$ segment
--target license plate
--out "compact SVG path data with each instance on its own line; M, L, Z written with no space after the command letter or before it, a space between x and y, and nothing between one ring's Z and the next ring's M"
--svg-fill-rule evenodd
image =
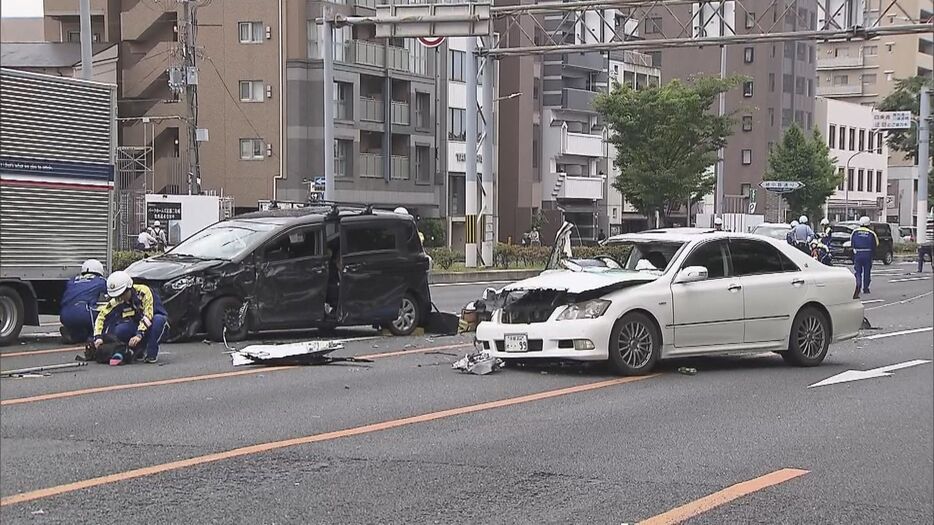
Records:
M528 336L523 334L521 335L506 335L505 337L504 352L528 352Z

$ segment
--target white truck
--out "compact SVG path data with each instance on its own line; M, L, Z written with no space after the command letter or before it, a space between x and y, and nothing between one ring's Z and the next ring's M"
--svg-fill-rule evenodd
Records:
M0 72L0 346L17 341L23 324L39 326L39 314L57 314L65 282L77 274L83 261L90 258L99 259L110 269L112 206L116 144L116 86L71 78L43 75L2 68Z

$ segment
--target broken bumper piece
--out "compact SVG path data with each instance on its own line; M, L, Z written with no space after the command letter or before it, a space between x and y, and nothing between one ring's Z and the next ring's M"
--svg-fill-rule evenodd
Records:
M274 345L250 345L238 351L231 352L232 366L255 365L267 365L271 366L290 365L317 365L335 362L372 362L371 360L351 357L333 357L328 354L343 349L344 345L338 341L328 340L326 341L314 341Z

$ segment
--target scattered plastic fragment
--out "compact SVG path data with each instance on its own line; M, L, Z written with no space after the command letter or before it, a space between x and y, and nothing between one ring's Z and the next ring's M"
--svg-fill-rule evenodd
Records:
M369 359L350 357L334 357L329 355L330 353L344 348L343 343L336 341L327 340L323 341L311 341L295 343L274 345L250 345L238 351L230 352L233 366L238 366L255 364L266 365L317 365L335 362L373 362Z
M696 368L686 367L680 367L677 369L678 373L685 375L690 375L692 376L697 374L697 370Z
M490 352L484 351L464 355L466 356L452 364L452 368L467 373L478 375L486 375L499 370L504 365L503 361L494 357Z

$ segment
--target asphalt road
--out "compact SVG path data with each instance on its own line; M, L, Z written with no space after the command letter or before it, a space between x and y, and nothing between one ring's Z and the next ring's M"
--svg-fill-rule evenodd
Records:
M372 356L374 363L273 369L232 367L223 345L197 342L164 346L159 365L89 366L43 377L0 379L0 523L629 523L662 516L656 523L931 523L934 516L934 367L930 362L896 370L889 376L807 389L810 385L847 370L865 370L932 357L932 274L906 275L912 265L878 267L866 313L874 327L856 340L834 345L822 367L790 369L774 354L681 360L663 363L657 375L635 380L617 378L600 367L512 367L485 377L457 374L449 365L469 348L468 337L383 338L369 330L345 330L346 355ZM7 369L71 361L75 351L47 352L63 347L52 338L34 334L23 346L2 348L0 367ZM484 285L435 288L435 302L459 306L482 291ZM312 333L276 335L277 340L314 338ZM697 376L678 374L680 365L698 368Z

